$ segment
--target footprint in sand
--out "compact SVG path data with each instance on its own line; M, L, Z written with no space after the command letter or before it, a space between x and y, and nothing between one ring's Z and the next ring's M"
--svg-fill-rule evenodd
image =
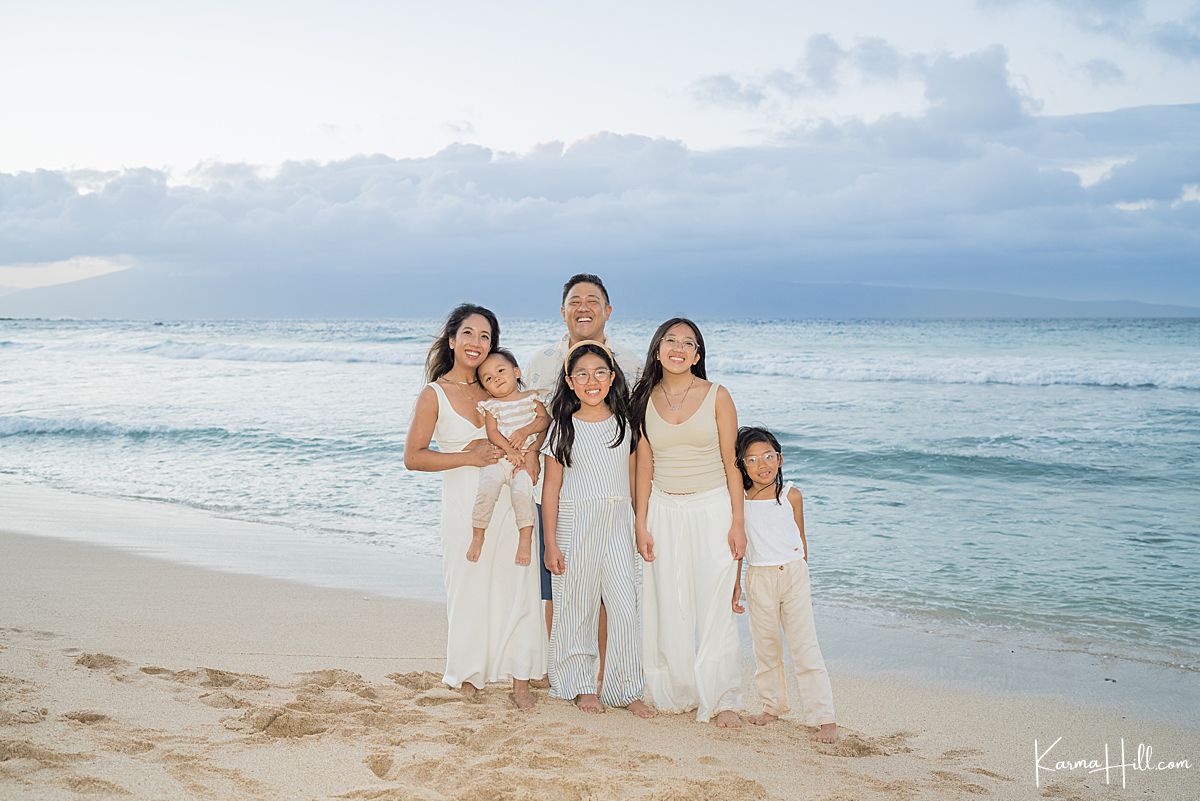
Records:
M875 756L889 756L900 753L910 753L913 749L906 744L907 739L912 736L910 732L898 732L882 737L868 737L856 734L846 734L833 744L814 744L820 753L835 756L855 758Z
M423 707L447 704L448 703L461 703L466 701L466 697L461 693L447 687L439 687L422 692L414 698L416 705Z
M393 759L389 756L385 754L373 754L364 759L364 763L376 777L382 779L386 778L393 765Z
M113 670L121 669L129 665L127 661L114 656L102 653L84 653L75 660L75 664L94 670L102 669Z
M947 771L932 771L931 775L938 779L937 786L942 787L946 785L952 785L956 790L974 795L987 795L991 792L986 788L980 785L969 782L963 776Z
M109 716L99 712L88 710L78 710L63 714L62 718L87 725L93 724L109 720Z

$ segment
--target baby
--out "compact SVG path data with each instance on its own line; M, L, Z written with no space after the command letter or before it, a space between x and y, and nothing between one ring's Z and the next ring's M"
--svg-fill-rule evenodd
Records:
M536 391L520 389L521 372L512 353L503 349L495 349L478 368L478 377L483 387L492 397L477 404L483 416L488 440L505 451L507 459L482 468L473 513L473 538L466 555L469 561L478 562L483 546L485 531L490 521L502 487L508 484L519 533L519 541L515 562L519 565L530 565L534 519L533 487L537 480L539 441L549 427L549 417Z

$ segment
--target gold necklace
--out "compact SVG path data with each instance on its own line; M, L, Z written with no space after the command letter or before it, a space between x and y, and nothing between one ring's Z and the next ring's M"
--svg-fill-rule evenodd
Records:
M678 403L672 403L671 398L666 389L665 384L661 385L661 389L670 411L678 411L683 403L695 382L695 375L693 374L691 381L680 397Z
M462 386L469 386L478 383L478 378L472 381L456 381L443 376L437 380L442 381L451 384L456 384Z

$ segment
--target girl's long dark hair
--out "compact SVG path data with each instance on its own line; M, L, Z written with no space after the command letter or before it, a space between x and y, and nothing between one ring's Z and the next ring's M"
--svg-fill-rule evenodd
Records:
M477 314L486 318L491 327L491 343L485 355L500 346L500 327L495 314L487 308L472 303L462 303L452 310L446 320L439 335L428 351L425 370L427 382L432 383L447 373L454 366L454 352L449 343L456 335L467 317Z
M565 370L561 372L551 401L549 411L552 421L549 445L551 455L565 467L571 467L571 453L575 436L573 415L582 405L574 391L567 383L567 376L582 356L590 353L599 356L612 371L613 377L605 402L616 419L617 431L609 447L617 448L625 438L629 423L628 386L621 368L603 347L587 343L571 351Z
M750 446L756 443L765 443L770 445L776 453L783 453L780 444L776 437L768 430L762 427L743 426L739 428L735 444L736 462L740 471L744 490L749 490L753 484L744 462L746 452ZM780 498L784 484L783 479L782 464L775 478L775 499L777 503L781 503Z
M699 360L690 370L696 377L707 380L705 361L705 346L703 337L697 325L688 318L674 317L661 324L653 335L648 349L645 363L640 378L632 390L630 398L630 415L635 447L639 437L646 436L645 427L645 418L651 394L655 386L663 379L663 369L658 357L661 344L668 330L681 323L690 327L695 335Z

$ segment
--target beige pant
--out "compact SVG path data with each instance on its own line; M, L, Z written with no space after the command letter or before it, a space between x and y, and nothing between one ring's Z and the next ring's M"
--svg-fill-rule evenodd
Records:
M809 726L836 722L829 678L816 636L810 592L810 578L807 563L803 560L796 560L781 566L747 566L745 589L756 664L755 685L765 712L779 717L788 711L783 642L785 634L799 690L804 723Z
M513 465L505 459L480 469L478 487L472 514L473 527L486 529L490 524L494 509L504 486L509 486L511 500L518 529L532 527L534 521L533 488L529 473L523 469L513 475Z

